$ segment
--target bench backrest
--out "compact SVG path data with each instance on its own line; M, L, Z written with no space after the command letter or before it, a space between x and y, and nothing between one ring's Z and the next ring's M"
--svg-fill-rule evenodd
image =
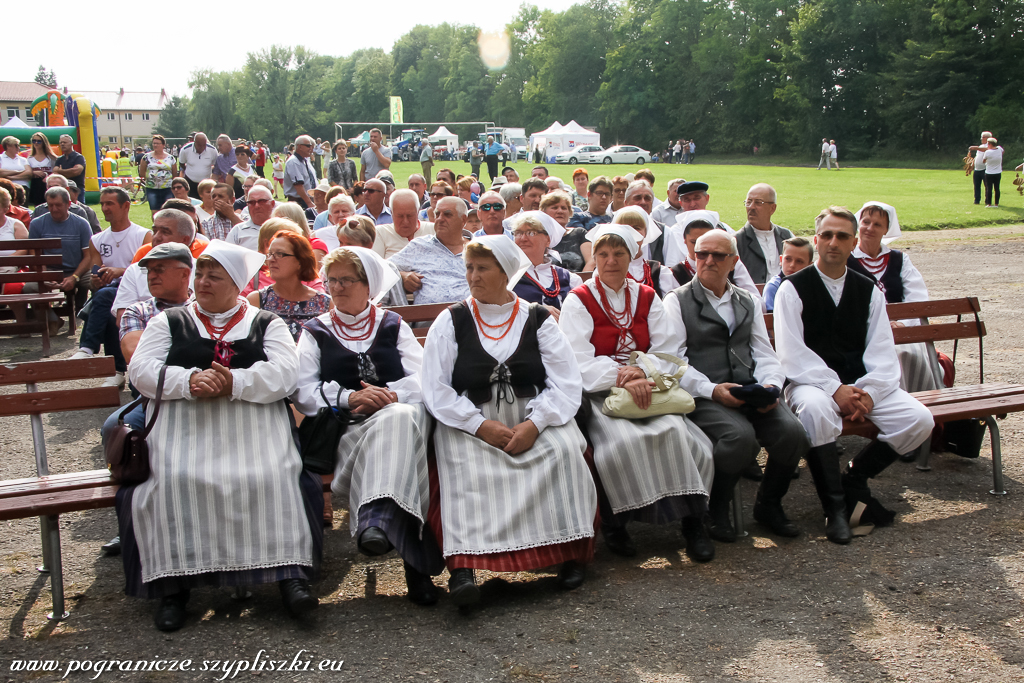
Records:
M20 270L29 269L25 272L20 272L0 274L0 284L27 282L41 282L55 280L54 275L45 271L61 271L63 258L60 254L50 255L44 255L43 250L61 249L61 238L46 238L40 239L8 240L3 243L4 250L28 250L31 254L23 255L0 256L0 267L14 267Z

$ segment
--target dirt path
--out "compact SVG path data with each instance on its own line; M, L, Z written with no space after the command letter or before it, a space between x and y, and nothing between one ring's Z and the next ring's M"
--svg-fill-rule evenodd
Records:
M483 607L463 616L444 598L436 607L418 608L405 600L401 563L394 555L372 560L357 554L343 514L327 534L324 577L315 587L323 602L314 619L302 625L284 616L275 587L258 588L253 599L237 603L224 591L204 590L194 595L186 628L164 635L152 627L152 605L124 597L120 560L100 557L99 548L117 529L112 509L63 516L65 576L72 618L55 626L46 621L50 590L34 569L40 560L37 520L6 522L0 542L0 620L6 635L0 646L0 680L58 680L72 660L187 658L198 672L104 673L99 680L217 680L223 673L199 673L203 660L254 660L264 680L318 681L624 681L685 683L700 681L1024 681L1024 553L1024 419L1017 414L1001 422L1008 497L991 497L991 459L967 460L950 455L935 456L931 473L898 462L874 484L878 495L899 511L898 523L842 548L825 541L818 504L806 472L794 483L785 505L805 534L791 541L773 538L750 522L750 535L733 545L719 545L715 562L693 565L681 552L678 528L633 526L641 554L629 560L609 555L601 542L585 586L569 595L556 591L551 573L491 577L483 587ZM933 298L978 295L988 330L985 346L985 379L1023 382L1021 322L1024 318L1024 226L907 234L899 242L926 277ZM53 471L92 469L101 465L98 429L106 414L93 412L49 416L46 428ZM0 479L32 475L32 447L27 418L0 420ZM0 361L38 358L38 340L0 339ZM957 353L958 382L973 383L978 373L976 344L967 343ZM60 660L59 673L11 671L12 660ZM268 659L291 661L310 662L308 671L270 672ZM315 671L324 658L345 660L339 673ZM756 485L743 483L748 522ZM55 346L64 358L73 346L63 337ZM86 674L74 673L67 680L86 680Z

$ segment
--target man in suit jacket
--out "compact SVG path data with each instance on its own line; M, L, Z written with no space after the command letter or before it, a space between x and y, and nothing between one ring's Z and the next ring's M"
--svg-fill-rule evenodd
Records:
M737 234L737 244L739 256L755 283L766 283L781 271L779 258L783 251L783 241L792 237L791 231L772 223L771 218L776 210L776 191L769 184L759 183L751 187L747 194L744 204L746 208L747 222Z
M734 542L737 534L728 516L734 490L742 471L752 463L763 445L770 454L754 507L754 518L779 536L796 537L800 530L786 517L780 501L787 492L794 468L810 447L806 431L791 411L778 400L786 376L769 340L760 304L756 297L731 283L728 278L738 261L734 236L720 230L709 230L696 241L696 276L664 299L666 317L671 320L680 343L678 355L687 358L689 366L681 380L681 386L695 398L696 409L687 416L712 440L715 474L709 502L710 536L721 542ZM764 400L756 406L730 393L732 388L757 384Z

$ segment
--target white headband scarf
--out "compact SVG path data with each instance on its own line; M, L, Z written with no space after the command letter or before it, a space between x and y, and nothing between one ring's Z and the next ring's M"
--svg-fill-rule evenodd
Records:
M400 278L399 274L378 254L369 248L346 246L338 249L349 251L359 259L367 278L370 302L376 304L393 288ZM327 276L327 268L321 270L321 278L326 284Z
M855 215L857 220L858 225L857 229L859 233L859 225L861 216L865 209L872 206L881 208L887 213L889 220L888 230L881 240L882 244L887 245L902 235L895 208L888 204L876 201L870 201L865 203Z
M485 235L474 238L471 243L477 243L490 248L508 279L507 289L511 291L532 263L523 251L511 240L504 235Z

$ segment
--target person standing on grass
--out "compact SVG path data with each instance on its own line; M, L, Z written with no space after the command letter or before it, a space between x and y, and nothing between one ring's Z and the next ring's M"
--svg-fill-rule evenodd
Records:
M970 146L969 151L975 151L983 159L985 166L984 182L985 186L985 204L986 208L998 207L1000 198L1000 183L1002 170L1003 150L995 137L988 137L985 146Z
M378 128L372 128L369 133L370 143L360 155L360 182L375 178L379 171L389 169L392 162L392 150L382 143L383 138L382 133Z
M830 140L829 145L829 151L830 159L832 164L835 168L835 170L839 170L837 158L837 148L834 140Z
M827 138L823 138L821 146L821 154L817 170L820 170L824 164L828 170L831 170L831 150L829 142Z

